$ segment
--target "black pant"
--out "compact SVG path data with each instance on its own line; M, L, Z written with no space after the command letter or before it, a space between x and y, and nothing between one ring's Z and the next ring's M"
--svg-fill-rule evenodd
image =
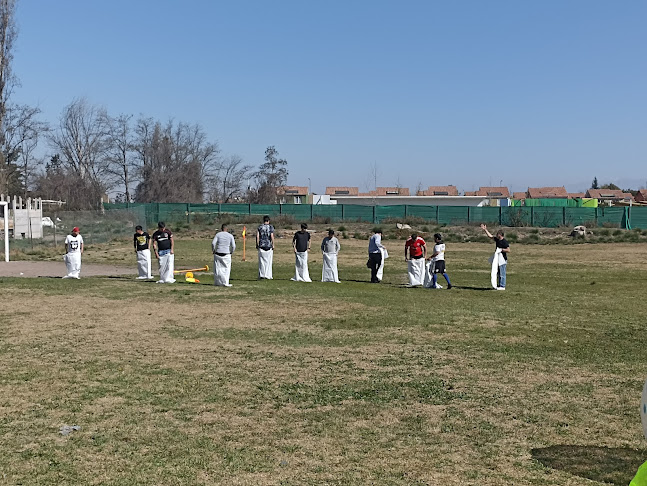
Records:
M369 260L371 272L371 283L376 283L380 281L377 278L377 273L382 261L382 256L381 251L377 253L369 253Z

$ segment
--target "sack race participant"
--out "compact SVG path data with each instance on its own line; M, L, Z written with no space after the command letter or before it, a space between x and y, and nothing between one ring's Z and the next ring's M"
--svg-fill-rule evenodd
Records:
M369 245L368 250L369 258L367 264L371 271L371 283L379 283L382 279L384 262L385 258L388 258L388 254L385 247L381 244L382 230L378 228L374 229L374 233L369 240Z
M256 237L256 247L258 251L259 279L273 279L272 269L274 244L274 227L270 224L270 220L269 216L264 216L262 225L258 227Z
M151 264L151 259L150 244L151 236L143 230L141 225L136 226L136 231L134 235L134 246L136 255L138 270L138 279L152 279Z
M445 255L446 247L442 239L442 236L439 232L434 235L435 246L434 244L433 252L430 258L429 272L431 280L428 285L430 288L442 288L437 282L437 275L442 274L447 283L447 289L453 288L448 275L446 272L445 263Z
M166 228L164 222L158 222L158 230L154 232L152 238L154 251L159 263L160 278L156 283L175 283L174 274L174 242L171 231Z
M337 259L340 248L339 240L334 235L334 230L330 229L328 231L328 236L323 239L321 246L323 257L322 282L331 282L340 283L338 276Z
M424 281L425 273L426 245L425 240L414 233L409 237L405 243L405 261L408 262L408 270L409 286L413 287L423 285Z
M214 285L230 287L233 286L229 283L231 268L232 254L236 247L233 235L227 231L227 224L221 225L221 231L216 234L212 242L212 250L214 257L214 264L213 268L214 274Z
M491 284L494 289L504 291L506 286L506 280L508 253L510 252L510 245L504 238L504 233L502 230L498 230L495 237L488 231L485 224L480 224L481 228L484 230L488 237L492 239L495 243L495 254L490 258L491 268Z
M65 242L66 253L64 256L64 261L66 265L67 274L62 278L71 278L80 279L80 275L82 258L82 254L84 250L84 243L78 227L74 227L70 235L67 235Z
M293 281L312 282L309 275L308 264L308 253L310 249L310 235L307 231L307 223L301 223L301 230L295 233L292 242L295 255L295 276L290 279Z

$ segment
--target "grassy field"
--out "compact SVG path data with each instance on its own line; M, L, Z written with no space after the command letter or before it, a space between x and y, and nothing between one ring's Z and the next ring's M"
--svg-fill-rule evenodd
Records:
M292 283L293 259L287 238L278 240L274 281L256 281L256 252L249 252L247 263L235 256L231 289L213 288L210 275L199 276L203 284L156 285L129 277L72 280L0 278L5 306L0 311L0 485L92 484L113 485L330 485L365 484L396 485L523 485L626 484L647 456L647 443L642 437L638 405L645 377L647 340L644 279L647 257L644 244L512 245L506 292L488 291L490 243L448 243L448 271L456 288L449 290L407 289L402 240L386 240L390 253L382 285L369 285L365 240L341 239L340 284ZM210 265L209 239L178 239L176 268ZM84 261L134 264L128 244L114 244L88 249ZM313 251L310 268L312 279L320 278L321 256ZM79 425L81 429L63 437L58 431L62 425ZM41 258L55 257L44 249Z

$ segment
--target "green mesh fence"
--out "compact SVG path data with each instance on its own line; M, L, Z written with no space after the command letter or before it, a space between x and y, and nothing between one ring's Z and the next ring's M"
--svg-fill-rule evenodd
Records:
M312 207L313 219L320 218L328 219L331 221L341 221L343 218L343 205L315 205Z
M468 222L468 207L452 206L438 206L438 224L446 224L450 225L466 223Z
M379 223L380 222L386 219L399 219L401 220L405 218L406 210L406 205L391 205L389 206L375 206L375 222Z
M398 205L376 206L344 205L314 205L294 204L274 205L225 203L219 204L153 203L139 204L114 203L104 205L106 212L123 211L136 216L137 223L153 228L159 220L169 223L188 223L199 221L204 217L213 218L226 214L241 216L268 215L272 217L280 215L290 216L299 221L310 221L314 219L321 218L331 221L355 221L380 223L385 220L403 220L410 217L440 224L453 225L485 223L516 227L521 226L552 227L578 225L647 228L647 207L597 207L537 206L489 207Z
M469 207L469 223L481 223L492 224L492 223L499 224L499 219L500 211L498 207Z
M595 225L596 215L596 208L581 207L583 208L565 208L565 224L570 226L574 226L581 225L590 226Z
M532 218L532 207L505 207L501 209L501 217L500 224L504 226L510 226L514 227L525 226L530 226Z
M343 219L347 221L353 221L374 222L374 206L347 205L343 205Z
M281 206L278 204L250 204L249 207L250 214L257 215L266 215L272 217L281 214Z
M626 208L622 207L598 207L597 210L597 222L596 220L598 226L620 227L624 227L623 222L625 222L625 212Z
M630 215L630 223L632 228L637 229L647 229L647 207L633 207L629 209Z
M312 216L311 205L297 204L285 204L281 206L281 214L294 217L296 220L300 221L311 220Z
M407 205L406 208L407 216L413 217L422 218L428 221L437 221L437 206L425 206L411 205Z

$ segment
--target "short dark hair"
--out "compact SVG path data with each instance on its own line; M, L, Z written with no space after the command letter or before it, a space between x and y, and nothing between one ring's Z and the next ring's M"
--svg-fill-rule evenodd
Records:
M442 240L442 235L440 233L436 233L435 235L434 233L434 239Z
M263 222L268 222L270 221L270 217L266 215L266 216L263 217Z
M143 229L141 225L138 225L134 228L137 230L143 230Z
M499 235L503 237L504 235L504 234L503 230L498 230L496 234L497 236Z
M158 228L165 228L165 223L163 221L159 221L158 224Z
M306 223L301 223L300 227L302 228L300 229L307 229L307 227L308 227Z
M382 229L378 227L377 227L373 229L373 232L377 234L382 234Z
M418 235L417 233L412 233L411 235L411 239L417 239Z
M228 225L225 223L224 222L221 226L221 230L223 230L224 231L227 227Z
M334 235L335 231L332 229L328 229L328 233L330 237L331 236Z

